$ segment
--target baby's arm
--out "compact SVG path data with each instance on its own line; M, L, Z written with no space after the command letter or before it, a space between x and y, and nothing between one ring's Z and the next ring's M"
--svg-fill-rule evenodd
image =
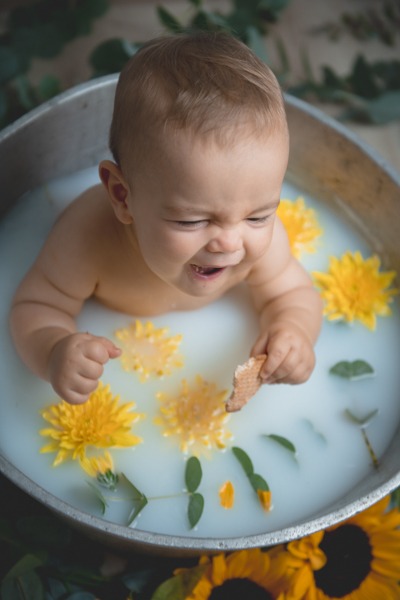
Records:
M93 247L90 232L84 232L82 224L85 215L74 207L63 215L54 228L36 261L19 286L13 300L10 317L11 332L16 348L26 365L36 374L51 383L55 391L65 400L74 404L84 402L96 387L103 371L103 366L109 359L119 355L119 351L110 340L87 333L76 332L75 317L79 312L85 299L92 295L96 287L97 281L95 258L97 249Z
M314 345L318 337L322 321L322 302L318 293L313 287L311 279L297 260L291 255L286 233L281 222L277 219L274 228L274 232L270 247L267 252L250 275L248 280L256 308L260 316L260 334L251 351L252 355L267 353L267 358L260 372L263 382L302 383L309 378L315 365Z

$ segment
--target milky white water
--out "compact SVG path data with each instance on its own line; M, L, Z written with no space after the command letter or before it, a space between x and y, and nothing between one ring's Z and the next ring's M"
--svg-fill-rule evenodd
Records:
M230 448L213 452L210 458L200 457L204 475L199 488L205 499L204 513L193 533L187 519L187 497L183 494L185 458L172 438L162 438L160 427L152 424L158 405L155 395L158 391L174 392L184 377L190 382L196 374L224 389L230 390L235 365L245 360L256 336L257 326L245 289L239 289L212 305L196 312L174 313L151 319L157 327L168 327L170 335L183 334L181 349L186 365L162 380L140 383L136 375L124 372L118 359L107 364L102 380L125 402L135 401L136 411L148 415L133 428L144 441L133 449L111 450L117 471L123 472L150 500L132 526L140 529L164 534L215 537L227 537L257 534L289 526L297 521L309 518L344 495L372 470L371 460L358 427L344 417L345 408L362 417L377 408L379 412L366 431L377 456L382 455L397 428L400 417L398 358L400 354L400 316L397 304L393 304L393 316L379 319L375 333L358 324L351 326L325 321L317 346L317 366L310 380L302 386L264 386L242 411L231 415L227 427L234 435L230 444L243 448L253 461L255 471L267 480L273 495L273 511L264 512ZM0 223L1 289L0 324L0 379L2 387L0 409L0 449L9 461L45 489L74 506L97 516L101 514L86 482L88 478L76 463L69 462L53 469L54 454L40 454L39 450L47 441L37 433L47 425L40 415L40 409L57 401L51 387L30 374L17 357L8 332L7 317L12 295L19 281L33 260L57 215L80 191L97 181L97 170L93 168L54 182L23 197ZM303 194L308 206L315 208L324 233L317 254L301 257L307 270L328 270L328 255L340 256L347 250L360 250L365 258L373 253L356 231L327 207L286 182L282 197L292 199ZM87 303L79 319L79 328L112 338L116 329L128 326L132 318L109 310L92 301ZM374 378L350 382L328 374L329 368L339 360L367 360L377 372ZM218 488L228 479L234 483L236 493L234 509L226 510L219 505ZM124 525L130 508L126 502L111 501L104 518ZM290 440L297 449L296 457L277 443L265 438L262 434L277 434Z

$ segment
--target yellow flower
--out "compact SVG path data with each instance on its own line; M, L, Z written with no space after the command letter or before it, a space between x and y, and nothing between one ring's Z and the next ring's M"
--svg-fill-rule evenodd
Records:
M88 448L117 448L133 446L141 442L141 438L131 434L131 425L144 416L130 411L135 405L131 403L119 404L119 396L113 396L109 387L99 383L98 387L90 396L86 403L76 405L72 405L62 400L57 404L51 405L42 411L42 416L53 427L40 430L40 434L51 439L49 443L41 449L41 453L52 452L58 452L52 466L57 466L68 459L77 460L86 471L91 469L90 463L86 462Z
M220 503L223 508L227 509L231 509L234 504L234 493L235 493L233 484L229 481L227 481L219 488L219 493Z
M88 457L84 455L80 462L80 465L87 474L91 477L96 477L105 475L109 471L113 472L114 468L113 460L111 454L106 450L103 455L99 455Z
M285 573L284 552L266 551L257 548L234 552L228 555L221 554L210 557L202 556L198 567L193 567L200 575L198 582L190 592L185 596L186 600L207 600L213 598L261 598L281 600L285 598L283 591L289 583ZM175 571L176 576L186 575L186 581L190 580L187 569L179 569Z
M370 508L339 524L297 541L291 542L287 545L287 551L290 556L287 561L287 574L292 570L293 578L286 596L287 600L328 600L340 598L342 600L368 600L373 599L398 600L400 593L398 582L400 578L400 514L398 509L387 511L390 497L388 496Z
M359 321L372 330L376 328L376 315L385 316L392 314L388 303L393 301L393 296L399 292L396 288L388 289L392 283L396 275L395 271L379 273L380 261L376 254L365 260L359 251L354 253L346 252L340 259L331 256L328 273L314 272L313 276L317 287L321 289L321 295L325 301L324 314L331 320L343 320L347 322Z
M183 366L183 357L177 352L182 339L182 335L177 335L170 337L167 336L168 328L155 328L154 324L150 321L143 324L141 321L137 320L126 328L115 331L116 338L121 342L122 348L121 360L123 368L127 371L133 371L137 373L141 382L147 381L151 376L160 378L166 375L170 375L174 368L179 368Z
M230 432L225 429L225 424L229 417L225 410L224 400L227 394L227 390L218 391L215 384L209 383L197 374L192 388L184 378L181 390L175 397L162 392L157 393L157 398L160 402L159 416L155 418L154 422L164 428L163 436L176 436L182 452L187 453L190 449L192 454L198 455L212 449L223 449L226 445L225 441L232 437Z
M303 197L299 197L294 201L286 199L282 199L278 208L277 213L283 224L287 232L292 253L298 259L303 252L316 253L316 239L322 235L322 230L318 223L315 211L311 208L306 208Z

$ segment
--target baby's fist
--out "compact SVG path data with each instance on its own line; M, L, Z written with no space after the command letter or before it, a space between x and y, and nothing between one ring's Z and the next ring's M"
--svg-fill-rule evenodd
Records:
M108 339L87 333L74 333L63 338L55 344L50 355L48 369L49 380L57 394L66 401L72 404L79 404L85 402L93 391L97 388L98 382L103 373L105 364L111 359L119 356L121 351Z

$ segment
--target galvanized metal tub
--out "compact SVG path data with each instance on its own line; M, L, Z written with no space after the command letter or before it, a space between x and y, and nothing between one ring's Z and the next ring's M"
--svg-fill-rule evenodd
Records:
M288 178L305 190L324 201L332 203L361 229L374 250L379 253L385 266L400 271L400 176L380 157L343 126L302 101L288 96L286 100L291 138L291 147ZM0 162L1 216L24 193L47 181L94 165L108 154L107 139L117 76L108 76L78 86L44 104L0 132ZM398 429L381 461L381 466L360 482L347 494L308 519L295 522L282 529L255 535L217 539L161 535L115 524L80 511L46 491L29 478L29 464L26 473L20 471L0 453L0 471L22 490L91 537L120 550L166 555L194 556L198 554L274 545L301 537L341 521L370 506L400 485L400 433Z

